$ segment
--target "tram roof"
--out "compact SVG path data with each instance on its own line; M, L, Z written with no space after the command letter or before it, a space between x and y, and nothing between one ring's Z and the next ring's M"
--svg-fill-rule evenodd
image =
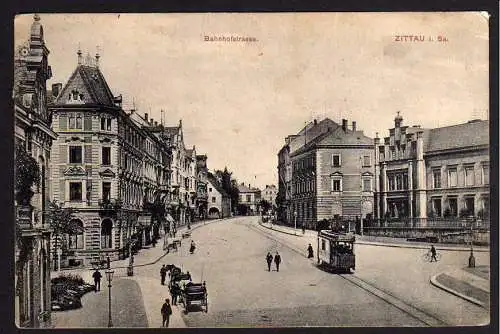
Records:
M351 233L343 233L333 232L330 230L320 230L319 235L330 239L335 241L339 241L354 242L355 240L355 236Z

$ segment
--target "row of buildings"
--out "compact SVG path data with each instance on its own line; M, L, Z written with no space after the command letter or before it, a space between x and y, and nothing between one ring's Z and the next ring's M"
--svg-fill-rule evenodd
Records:
M346 119L340 125L327 118L319 122L315 120L307 125L299 133L285 137L285 144L278 153L278 173L279 181L277 201L280 219L288 224L314 228L319 220L345 219L373 226L394 226L403 224L411 226L425 226L433 221L444 219L453 220L459 217L475 217L483 220L489 218L489 121L473 120L463 124L430 129L403 125L403 118L398 112L386 138L369 138L358 130L354 121L349 125Z
M219 180L210 173L207 166L207 156L198 154L195 147L185 147L182 120L173 126L163 126L146 114L140 115L137 110L124 110L121 96L113 95L99 67L100 55L85 56L78 50L76 67L66 83L55 83L48 91L46 82L53 75L48 60L49 50L45 44L43 29L38 15L34 15L28 41L15 49L13 98L15 109L15 149L35 159L39 169L40 183L26 192L34 194L25 201L16 201L16 323L21 327L45 327L50 325L50 270L64 266L86 266L107 258L113 260L129 256L132 245L145 245L159 237L160 228L169 231L199 219L228 217L231 211L230 197L220 187ZM55 201L61 207L75 210L69 225L78 227L71 233L64 233L52 227L47 216L50 201ZM15 175L21 180L25 175Z

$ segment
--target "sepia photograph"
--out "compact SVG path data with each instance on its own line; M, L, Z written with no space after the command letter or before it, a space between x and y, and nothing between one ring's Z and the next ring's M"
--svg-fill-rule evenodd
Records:
M14 174L15 242L13 273L15 325L20 328L110 328L415 327L487 326L491 323L490 244L490 13L478 11L460 12L142 13L25 13L14 16L12 105L14 109Z

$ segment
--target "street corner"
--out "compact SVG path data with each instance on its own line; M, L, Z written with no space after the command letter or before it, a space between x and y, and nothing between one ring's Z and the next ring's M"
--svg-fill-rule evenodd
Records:
M459 268L459 269L442 272L432 276L430 279L431 284L445 291L479 306L488 309L490 305L490 289L489 287L490 283L489 278L487 279L476 274L473 272L482 272L479 270L474 270L474 268Z

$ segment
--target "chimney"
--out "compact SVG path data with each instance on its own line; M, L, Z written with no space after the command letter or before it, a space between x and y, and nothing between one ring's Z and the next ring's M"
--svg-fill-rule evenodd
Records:
M148 121L148 113L145 113L144 115L144 119L147 123Z
M342 119L342 130L345 132L347 132L347 128L348 120L346 119Z
M53 97L57 98L56 97L58 96L62 89L62 83L54 83L56 84L52 84L52 93Z
M352 121L352 131L355 132L356 130L356 121Z
M156 121L154 121L154 125L157 126L158 124L158 122Z
M251 188L251 184L250 185L249 183L248 188Z

